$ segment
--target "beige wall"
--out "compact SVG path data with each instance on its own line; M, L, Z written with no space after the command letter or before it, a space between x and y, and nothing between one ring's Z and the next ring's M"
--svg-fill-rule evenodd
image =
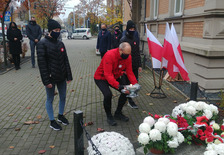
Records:
M124 0L123 3L123 25L124 25L123 29L127 28L126 27L127 21L130 20L131 20L131 9L127 1L128 0Z

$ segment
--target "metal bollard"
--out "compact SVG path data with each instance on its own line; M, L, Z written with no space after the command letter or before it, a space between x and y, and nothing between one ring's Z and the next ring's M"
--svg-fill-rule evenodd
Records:
M190 96L190 100L198 101L197 100L197 94L198 86L198 82L191 82L191 87Z
M75 155L84 155L84 146L83 133L83 129L80 123L82 120L83 122L83 112L79 110L78 110L74 112L74 148L75 152L74 150Z

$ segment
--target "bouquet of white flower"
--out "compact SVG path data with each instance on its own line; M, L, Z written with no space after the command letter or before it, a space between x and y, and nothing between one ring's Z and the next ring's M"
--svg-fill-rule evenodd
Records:
M181 144L184 140L184 136L179 132L178 131L178 127L176 123L170 122L171 121L167 118L159 118L157 122L155 122L154 118L150 116L149 116L145 118L143 123L139 126L140 135L138 137L138 142L143 145L144 145L144 151L145 155L149 150L153 149L162 150L166 153L169 152L174 153L175 149L179 146L180 142Z

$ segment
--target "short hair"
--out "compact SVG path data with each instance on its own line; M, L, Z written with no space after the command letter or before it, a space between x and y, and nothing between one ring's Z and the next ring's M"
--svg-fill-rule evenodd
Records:
M102 23L101 26L104 25L107 27L108 26L104 23Z
M131 45L127 42L122 42L119 46L119 50L120 48L123 52L124 50L127 46L129 46Z

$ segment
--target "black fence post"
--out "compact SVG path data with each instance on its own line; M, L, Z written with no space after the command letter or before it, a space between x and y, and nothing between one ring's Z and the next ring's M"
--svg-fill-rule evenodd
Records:
M191 86L190 99L191 100L197 101L197 94L198 86L198 82L191 82Z
M84 146L83 133L83 129L80 123L81 122L83 121L83 112L79 110L78 110L74 112L74 150L75 150L74 154L77 155L84 155Z

